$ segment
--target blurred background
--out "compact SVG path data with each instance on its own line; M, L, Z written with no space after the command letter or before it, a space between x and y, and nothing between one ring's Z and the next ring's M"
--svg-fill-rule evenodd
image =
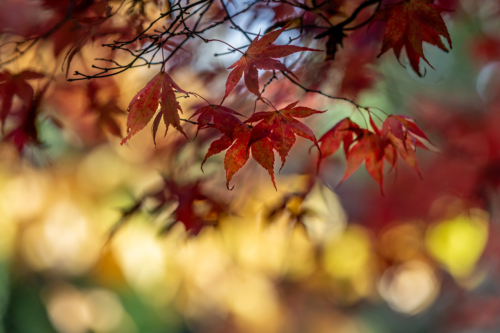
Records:
M252 160L233 178L234 190L226 190L222 154L209 159L201 172L200 164L216 132L208 129L196 135L196 125L182 124L190 141L172 129L153 144L149 129L142 130L125 145L119 145L125 134L126 108L131 99L160 69L144 66L109 78L67 83L66 77L75 71L90 72L95 59L112 55L118 61L125 61L128 54L103 50L98 46L114 38L105 33L106 25L92 31L84 22L45 38L34 47L1 68L17 74L27 69L46 74L42 80L30 80L36 95L44 94L36 113L35 132L21 131L15 114L7 119L0 147L0 333L136 333L143 332L202 333L246 332L355 333L500 332L499 236L500 134L500 2L493 0L453 0L436 2L451 11L442 12L454 45L449 54L424 43L424 51L432 67L421 63L423 78L413 72L403 53L399 63L390 51L377 59L384 26L380 23L352 33L332 61L324 62L324 53L291 55L282 61L299 77L302 85L355 100L358 104L413 117L438 149L417 152L422 179L406 164L386 173L384 196L363 167L339 187L346 161L339 152L325 161L318 175L308 173L315 154L309 154L310 142L299 138L280 174L276 166L276 192L267 173ZM211 56L228 51L224 45L193 40L168 61L166 69L181 87L217 101L222 97L229 66L241 55ZM33 29L62 14L69 2L45 1L9 0L0 3L1 61L9 60L22 37L30 41ZM281 76L265 88L283 106L293 101L326 112L306 120L318 138L347 115L362 126L364 119L350 104L307 93ZM145 26L169 5L160 1L104 2L125 14L113 19L111 28ZM257 6L238 18L238 24L255 33L297 15L273 4ZM255 101L240 84L229 98L227 104L242 114L252 114ZM219 38L237 47L247 43L241 33L222 25L210 31L207 38ZM331 21L340 20L362 1L339 1ZM179 99L186 120L203 101L192 96ZM306 33L298 45L324 49L325 40L314 40ZM223 7L217 2L209 13L212 21L224 17ZM237 12L249 4L227 0L228 11ZM276 43L285 43L298 32L286 32ZM261 86L272 78L272 72L261 72ZM100 0L84 10L99 13ZM172 48L166 47L155 59L171 54ZM13 110L23 109L19 99L14 99ZM78 53L66 58L77 47Z

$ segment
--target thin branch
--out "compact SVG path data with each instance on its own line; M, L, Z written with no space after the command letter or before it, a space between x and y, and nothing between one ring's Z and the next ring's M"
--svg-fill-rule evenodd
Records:
M28 52L31 48L41 40L48 37L54 33L60 28L71 18L74 8L75 0L70 0L68 6L65 16L54 26L50 29L38 37L33 39L33 43L30 44L25 50L17 52L13 57L5 61L0 63L0 68L12 62ZM28 39L17 43L16 50L17 50L19 46L31 39Z
M357 17L360 12L365 8L375 4L378 3L380 7L380 5L382 0L368 0L364 2L351 14L351 16L350 17L338 24L338 26L344 27L349 24L353 22ZM353 28L350 29L353 30Z
M372 14L368 19L361 23L353 27L345 28L344 27L344 31L352 31L362 27L371 22L379 10L382 4L382 1L379 1L377 6Z
M267 86L274 80L278 80L278 77L276 76L276 72L277 71L273 70L273 75L270 79L263 87L262 92L261 90L261 95L263 94Z
M234 22L228 10L224 1L225 0L220 0L228 17L228 18L235 28L244 34L244 36L249 40L247 41L252 42L252 40L244 30L238 25Z
M231 49L227 49L229 50L228 52L220 53L215 53L214 56L221 56L235 53L236 52L239 50L243 49L249 46L251 44L248 44L237 48Z
M289 76L283 71L280 72L291 82L302 89L307 93L311 93L310 92L319 94L328 98L336 100L341 100L349 103L353 105L357 108L366 109L366 107L361 106L356 103L353 101L346 98L341 97L337 97L326 94L319 90L310 89L304 86L297 82Z

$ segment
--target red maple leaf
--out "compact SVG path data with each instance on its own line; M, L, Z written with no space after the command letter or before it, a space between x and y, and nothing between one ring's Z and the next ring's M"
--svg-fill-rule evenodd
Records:
M430 143L430 141L423 131L417 126L412 118L407 116L401 115L391 115L386 118L382 127L382 134L386 135L389 130L400 140L404 141L406 136L409 135L413 140L418 147L426 149L428 148L423 144L424 140Z
M185 227L187 232L192 235L197 235L203 227L216 224L219 215L222 215L226 210L226 206L220 202L204 194L199 183L181 185L173 180L165 180L165 189L159 192L156 197L161 200L158 201L168 203L176 200L179 203L172 214L175 219L174 224L178 222L182 223ZM196 209L196 204L202 202L206 204L208 208L206 212L201 212Z
M337 151L343 142L347 162L346 169L340 184L353 174L364 161L368 172L380 186L383 194L383 172L384 160L388 161L392 168L396 167L398 155L419 174L415 152L417 147L428 149L425 143L432 145L427 137L423 132L414 122L412 118L400 115L391 115L386 118L380 130L369 113L369 121L373 131L362 129L348 118L343 119L318 140L321 144L321 151L322 155L318 162L318 166L322 159L331 155Z
M243 116L235 111L229 108L223 106L211 104L200 108L190 117L190 119L198 115L197 124L198 122L198 132L202 129L209 127L213 127L217 129L228 137L232 140L234 130L244 124L235 115Z
M279 110L268 112L257 112L245 122L247 123L260 122L253 128L249 144L251 144L264 138L269 137L273 147L280 155L282 162L281 168L284 166L288 153L295 141L295 134L310 140L320 149L316 137L310 128L294 118L304 118L314 114L326 112L324 111L319 111L305 107L296 107L298 101Z
M0 97L1 103L0 116L0 120L2 127L2 132L3 132L5 121L11 110L14 96L17 96L21 101L27 105L29 105L33 99L34 93L33 89L27 80L40 79L44 77L43 74L27 70L24 71L16 75L11 73L7 70L0 73Z
M121 144L123 144L135 134L146 126L156 112L159 104L161 101L161 107L153 125L153 140L155 140L155 135L162 115L167 128L171 125L186 136L180 124L180 119L178 111L182 111L176 99L174 88L179 92L189 94L180 88L167 73L161 71L147 83L145 87L136 94L130 103L128 109L129 114L127 120L127 129L128 135L122 140Z
M419 63L421 58L427 62L432 67L424 55L422 44L424 42L434 45L446 52L449 52L447 48L443 43L440 36L446 37L451 49L452 45L451 39L446 26L440 14L445 9L433 4L434 0L405 0L398 3L389 5L375 15L374 20L381 20L387 22L381 51L379 56L392 48L399 59L403 46L405 47L407 56L411 66L416 73L420 76Z
M271 44L289 27L286 26L281 29L270 32L264 35L259 40L259 35L252 41L247 50L240 59L228 68L233 69L230 73L226 83L226 88L224 98L226 98L238 83L244 74L245 83L249 91L260 97L260 92L258 78L258 69L267 70L279 70L294 75L284 64L273 58L281 58L300 51L321 51L314 49L291 45L277 45Z
M5 141L11 142L20 153L28 145L32 145L39 148L41 147L42 143L39 137L39 133L36 124L37 118L40 112L40 105L43 97L47 89L48 85L45 85L34 97L30 102L23 107L20 111L14 114L18 119L16 126L2 139Z
M433 145L424 133L414 122L412 118L400 115L390 115L385 120L382 126L380 133L388 140L386 150L386 157L394 168L397 160L397 154L421 176L417 163L415 152L417 147L429 150L428 149L424 142Z
M175 207L170 216L167 223L160 230L161 233L170 231L172 227L179 223L184 225L186 233L191 236L197 235L204 227L217 225L218 221L220 217L229 213L228 206L217 198L204 193L201 181L192 182L188 183L184 182L179 182L174 179L164 179L164 186L160 189L146 194L131 207L122 211L122 218L114 225L109 234L109 240L113 237L119 229L123 227L130 217L140 212L146 200L152 199L158 204L150 212L157 215L166 209L171 208L173 203L176 203Z
M249 158L251 152L252 156L262 167L268 171L274 186L276 188L274 173L274 157L273 146L269 138L265 137L257 141L251 142L252 130L246 125L242 124L235 129L234 134L235 139L233 140L224 134L221 138L212 142L202 164L202 168L206 160L211 156L219 153L227 149L224 161L224 167L226 171L226 185L229 189L229 183L234 175L245 165Z
M343 143L344 151L347 156L348 150L354 139L353 137L354 133L351 129L358 128L360 127L348 118L344 118L328 131L317 141L321 143L321 150L322 158L325 158L334 154L339 148L341 143Z
M356 171L364 160L366 169L370 175L379 185L382 193L383 193L383 171L385 144L385 140L376 134L366 129L352 129L358 135L355 141L348 150L345 172L340 184Z

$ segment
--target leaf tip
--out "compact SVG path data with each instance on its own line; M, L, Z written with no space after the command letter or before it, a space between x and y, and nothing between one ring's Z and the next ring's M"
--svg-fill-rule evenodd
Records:
M127 136L123 139L122 140L120 144L121 145L125 144L130 138L130 135Z

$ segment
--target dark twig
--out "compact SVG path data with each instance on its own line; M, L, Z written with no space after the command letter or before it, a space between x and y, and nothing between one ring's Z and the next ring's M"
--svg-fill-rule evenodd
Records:
M234 22L230 14L224 1L225 0L221 0L222 6L223 4L224 9L226 12L228 18L234 27L238 30L243 33L246 38L247 38L249 42L252 42L252 39L248 36L247 32L246 32L238 25Z
M312 92L312 93L316 93L331 99L337 100L341 100L349 103L353 105L357 108L366 109L366 107L361 106L356 103L353 101L346 98L341 97L337 97L326 94L319 90L310 89L306 87L305 87L293 79L288 75L285 72L281 71L282 74L291 82L302 89L307 93Z
M278 80L278 77L276 75L276 71L273 70L273 75L270 79L263 87L262 92L261 90L261 95L263 94L267 86L274 80Z
M50 29L38 37L32 39L28 39L17 43L16 50L16 54L11 58L1 63L0 64L0 68L12 62L28 52L31 48L41 40L50 36L61 28L72 16L75 3L75 0L70 0L68 6L65 16L54 26ZM27 48L22 51L17 51L18 47L29 40L34 40Z

